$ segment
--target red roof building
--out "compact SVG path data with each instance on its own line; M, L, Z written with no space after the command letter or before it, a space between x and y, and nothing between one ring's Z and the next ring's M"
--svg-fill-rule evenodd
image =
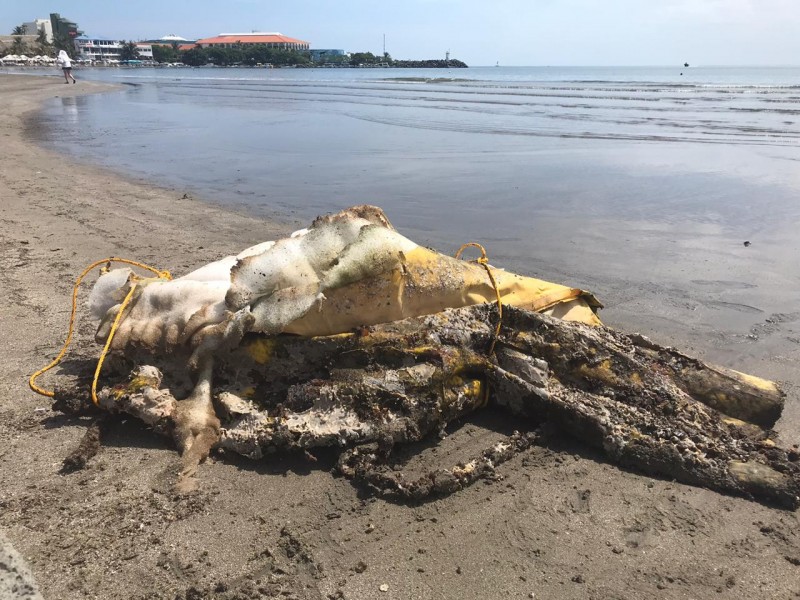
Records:
M190 47L199 46L204 48L213 47L220 47L227 48L245 45L263 45L271 48L293 50L308 50L310 46L309 42L296 39L277 33L253 32L251 33L222 33L217 36L198 40Z

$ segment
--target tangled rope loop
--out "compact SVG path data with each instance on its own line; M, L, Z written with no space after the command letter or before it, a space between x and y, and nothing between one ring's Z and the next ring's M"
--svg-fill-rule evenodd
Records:
M85 268L76 280L72 293L72 304L67 337L59 353L51 363L34 373L29 379L29 386L34 392L47 397L54 397L56 392L41 388L36 383L36 379L41 375L59 364L65 355L73 337L79 288L85 277L95 268L101 266L101 275L109 271L112 263L119 263L137 267L152 273L160 280L172 280L170 271L157 269L145 264L133 260L115 257L108 257L94 262ZM124 313L133 296L139 282L145 279L134 274L131 278L131 287L122 303L113 323L105 345L98 361L93 380L91 393L93 404L98 405L96 391L97 383L102 366Z

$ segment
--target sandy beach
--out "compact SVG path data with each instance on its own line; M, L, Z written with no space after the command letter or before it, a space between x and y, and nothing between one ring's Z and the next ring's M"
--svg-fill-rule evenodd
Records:
M82 81L65 87L58 78L0 75L2 153L0 240L0 287L7 297L0 310L4 343L0 349L0 530L27 562L43 598L224 599L281 597L302 599L577 598L800 598L800 522L798 514L619 469L576 441L565 439L559 447L529 449L499 468L500 480L478 483L454 495L418 505L396 504L364 493L332 472L333 457L276 456L259 463L216 454L202 467L200 491L180 497L172 489L179 456L172 444L131 419L111 425L99 454L82 470L63 475L62 460L79 444L88 422L51 411L50 401L29 391L27 377L55 355L65 336L73 280L87 264L107 256L124 256L179 274L250 245L292 232L301 224L271 222L217 208L178 189L165 189L68 160L32 142L26 132L36 124L36 109L50 97L115 91L110 85ZM708 337L707 328L658 318L658 305L678 306L682 291L661 292L657 300L632 301L608 311L607 322L718 361L731 357L731 367L782 380L788 392L786 415L777 425L784 446L800 440L798 343L773 340L734 355L724 348L725 330ZM411 467L456 463L520 426L499 415L480 414L438 444L421 448ZM75 356L97 356L91 323L81 320L75 344ZM58 369L41 380L48 388L68 374ZM777 331L793 317L765 323Z

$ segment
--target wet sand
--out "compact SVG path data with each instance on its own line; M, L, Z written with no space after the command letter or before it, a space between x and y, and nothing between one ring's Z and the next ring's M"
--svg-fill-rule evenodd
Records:
M0 242L0 285L8 299L0 308L3 336L0 392L0 527L29 564L44 598L445 598L800 598L800 523L796 514L619 469L570 439L557 448L534 448L501 466L499 482L479 483L450 497L415 506L397 505L365 494L331 472L333 458L277 457L258 463L218 455L203 467L199 493L176 497L171 488L178 462L174 447L131 420L110 426L103 449L81 472L60 474L61 461L79 443L87 423L49 411L49 401L28 391L27 375L53 357L64 337L73 278L91 261L110 255L130 257L178 273L296 228L300 223L275 223L215 208L176 189L164 189L69 161L30 142L25 132L35 121L35 111L44 98L109 90L102 84L59 85L58 78L0 77L2 152ZM789 393L786 415L778 425L785 446L800 439L798 412L798 342L791 340L798 314L787 312L757 318L756 343L742 344L738 330L711 320L686 318L687 297L719 302L707 291L737 284L687 275L682 286L661 286L632 269L633 286L623 290L604 282L605 321L629 331L641 330L659 340L746 371L784 381ZM516 425L499 415L480 414L436 446L419 448L411 468L452 464L484 448ZM81 322L76 349L79 355L96 356L91 324ZM59 379L59 373L42 378L48 387Z

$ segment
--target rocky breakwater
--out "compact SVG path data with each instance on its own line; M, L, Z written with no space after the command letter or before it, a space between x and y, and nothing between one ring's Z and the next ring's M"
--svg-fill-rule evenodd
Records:
M448 60L429 59L427 60L394 60L391 64L392 67L401 68L468 68L467 64L459 60L452 59Z

